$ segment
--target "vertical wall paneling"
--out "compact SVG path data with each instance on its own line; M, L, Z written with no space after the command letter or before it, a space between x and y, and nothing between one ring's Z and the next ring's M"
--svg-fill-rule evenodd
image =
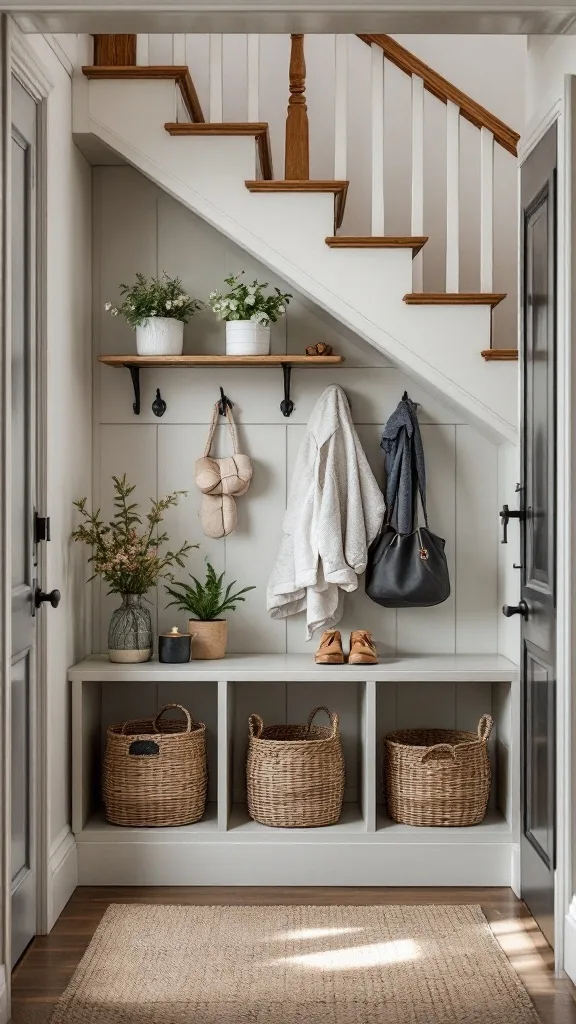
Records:
M456 525L455 548L456 578L453 582L456 598L456 653L475 651L479 653L487 648L497 650L498 586L498 493L497 464L494 458L494 446L469 426L457 426L456 431L456 456L455 467L456 489ZM482 487L478 487L478 480L482 480Z
M411 159L411 233L415 238L424 235L424 82L418 75L412 75L411 81L412 128ZM418 292L423 290L423 254L421 250L413 260L413 291Z
M480 133L480 175L481 179L480 208L480 290L490 294L493 290L493 257L494 199L494 136L487 128L481 128Z
M259 90L260 86L259 69L259 65L260 53L259 49L260 35L251 33L246 36L247 46L247 121L253 123L259 121Z
M384 54L379 46L372 43L371 50L372 57L371 70L371 102L372 136L371 156L372 164L372 207L371 230L373 236L384 236L385 215L384 204Z
M147 66L150 64L149 53L149 34L137 34L136 53L136 63L140 66Z
M209 118L212 123L223 122L223 39L222 34L210 34L209 63Z
M460 112L458 106L451 101L447 101L446 109L447 135L446 158L446 292L454 293L459 291L459 267L460 261L459 250L460 210Z
M335 79L334 120L335 124L334 171L334 179L339 180L345 180L347 173L348 106L348 37L344 35L335 35Z

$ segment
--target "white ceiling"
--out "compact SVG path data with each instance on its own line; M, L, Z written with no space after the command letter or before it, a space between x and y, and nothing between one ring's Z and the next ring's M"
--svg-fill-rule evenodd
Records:
M18 0L0 1L0 10L13 14L22 30L36 32L149 33L220 32L281 32L302 31L312 33L333 32L350 33L361 32L497 34L576 34L576 0L559 3L552 0L497 0L482 4L474 0L346 0L299 0L213 0L209 2L179 2L175 0Z

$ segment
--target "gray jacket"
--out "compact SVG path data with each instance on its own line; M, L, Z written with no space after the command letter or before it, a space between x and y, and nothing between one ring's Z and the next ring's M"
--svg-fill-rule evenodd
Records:
M425 495L426 487L424 454L415 405L408 397L405 391L403 398L386 424L381 441L381 446L385 453L386 484L385 488L386 510L386 521L400 534L405 535L413 532L417 525L417 498L419 489L426 521Z

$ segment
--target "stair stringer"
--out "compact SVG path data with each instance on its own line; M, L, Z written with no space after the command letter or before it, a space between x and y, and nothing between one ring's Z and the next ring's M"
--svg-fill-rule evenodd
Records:
M357 335L381 351L435 397L449 403L495 442L517 440L517 364L483 363L479 353L490 345L491 313L489 306L407 306L401 298L412 289L412 254L410 250L332 250L324 242L333 232L333 196L329 194L250 194L244 180L255 178L255 149L253 140L245 137L172 138L163 127L173 117L174 93L172 84L164 81L88 81L78 78L74 85L74 132L79 144L86 135L98 138L179 201L239 245Z

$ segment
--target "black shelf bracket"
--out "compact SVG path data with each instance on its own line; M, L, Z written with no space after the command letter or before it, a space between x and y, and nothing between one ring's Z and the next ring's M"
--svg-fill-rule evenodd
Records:
M135 415L139 415L141 406L140 395L140 367L137 365L129 364L125 364L129 370L131 377L134 393L133 411Z
M291 375L292 365L285 363L282 364L284 391L284 398L280 405L280 409L285 417L289 417L293 411L295 407L290 397Z

